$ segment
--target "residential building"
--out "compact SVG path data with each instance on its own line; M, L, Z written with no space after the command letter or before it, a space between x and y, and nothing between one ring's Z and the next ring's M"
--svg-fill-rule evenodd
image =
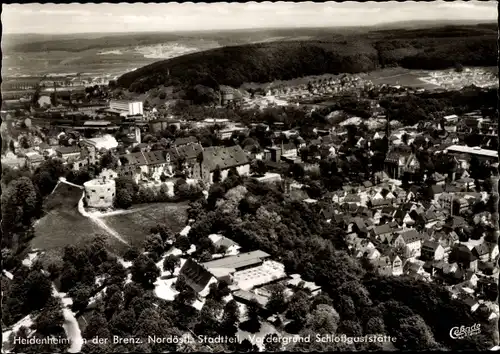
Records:
M472 248L472 254L476 257L482 262L486 262L490 260L490 249L489 245L485 242L484 242Z
M453 247L449 256L449 260L455 262L463 269L468 270L477 271L478 267L478 259L466 245L458 244Z
M248 157L240 146L237 145L232 147L209 147L204 150L201 156L201 161L197 163L193 166L193 178L202 180L208 183L213 183L213 177L214 173L218 168L220 171L220 177L222 182L227 176L230 169L235 168L239 175L248 175L250 172L250 161Z
M31 169L36 169L39 165L45 161L44 155L43 157L42 155L32 152L34 153L26 153L26 166Z
M427 240L425 240L422 245L421 252L421 258L425 260L427 260L438 261L443 259L445 255L445 253L444 249L439 242Z
M173 143L174 146L178 147L186 145L194 144L198 143L198 139L197 138L193 136L188 136L190 137L181 138L177 138Z
M302 280L300 274L293 274L289 277L292 278L286 282L287 286L293 289L297 289L302 287L309 290L312 297L318 294L319 294L321 290L321 286L320 286L313 282L310 282Z
M60 146L55 149L57 157L61 158L66 162L71 162L78 159L79 158L81 154L81 150L79 146L74 145L72 146Z
M414 229L411 229L404 231L399 234L394 241L394 247L403 247L406 251L406 257L413 258L420 257L421 253L422 239L422 235Z
M237 243L230 239L224 236L215 234L212 234L208 236L209 238L216 247L224 247L226 251L225 250L225 255L235 255L239 253L239 249L241 248Z
M117 148L118 144L117 140L111 135L107 134L100 137L91 138L87 139L83 139L80 141L80 145L82 148L82 152L85 156L89 158L89 162L92 164L96 163L98 159L102 152L112 150Z
M132 178L136 182L144 178L151 178L155 180L159 180L162 174L172 175L173 171L171 156L168 151L160 150L145 152L143 151L119 156L119 166L117 170L119 176Z
M393 230L393 229L389 223L387 223L382 225L381 225L372 229L372 233L375 238L379 240L385 239L392 234Z
M179 276L181 276L186 280L186 284L192 288L199 295L203 297L207 296L209 292L209 288L212 283L217 283L217 279L204 267L192 259L188 258L183 265L179 272Z
M372 265L373 265L376 272L381 275L398 276L403 274L403 263L400 257L393 253L388 254L390 255L384 255L377 259L370 260Z

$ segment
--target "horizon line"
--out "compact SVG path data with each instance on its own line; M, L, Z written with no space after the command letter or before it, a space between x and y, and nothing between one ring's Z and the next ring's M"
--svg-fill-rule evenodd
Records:
M46 35L57 36L62 36L75 34L82 35L88 34L91 35L96 34L109 35L114 34L118 35L123 34L139 33L162 34L173 34L211 32L221 32L252 31L304 29L324 29L347 28L371 28L375 27L401 24L402 28L404 28L404 24L409 21L393 21L391 22L381 22L376 24L366 25L344 25L322 26L287 27L259 27L224 29L218 29L188 30L184 29L178 30L159 30L153 31L143 30L116 32L104 32L100 31L90 32L69 32L62 34L59 32L55 33L49 32L44 33L36 32L3 32L3 35L37 35L42 36ZM433 21L436 25L454 22L458 24L463 23L473 22L476 24L497 24L497 22L491 20L473 19L456 20L452 19L440 19L438 20L419 20L411 21L408 23L429 22L429 26Z

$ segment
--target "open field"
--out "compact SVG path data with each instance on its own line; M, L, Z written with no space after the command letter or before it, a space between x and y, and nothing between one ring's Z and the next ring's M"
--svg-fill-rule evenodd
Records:
M91 219L80 214L77 206L83 190L61 182L48 198L45 204L46 215L35 223L35 237L30 244L32 248L50 251L61 249L66 245L82 243L88 241L95 235L100 234L108 236L108 245L112 251L121 254L128 249L128 246L111 235ZM118 234L132 246L141 246L146 236L150 234L150 229L160 223L165 223L175 232L179 232L186 225L188 202L184 203L161 203L145 205L139 205L123 214L102 217L101 219L110 229Z
M44 205L46 215L35 223L35 237L31 242L32 248L47 250L62 248L69 244L75 244L89 238L93 235L99 233L103 233L103 231L89 219L80 214L77 208L78 202L83 194L83 190L65 183L59 183L55 190L47 199Z
M419 70L415 70L400 68L392 68L388 69L377 70L369 73L363 78L372 81L376 85L396 85L428 89L434 89L439 87L439 86L424 82L420 78L427 75L426 71Z
M102 219L109 227L117 232L124 239L129 242L132 247L137 246L141 246L146 236L150 234L150 229L160 223L168 225L174 233L180 232L185 225L187 220L187 214L188 202L181 203L158 203L146 205L138 205L135 212L130 212L131 210L125 214L121 214L104 217Z

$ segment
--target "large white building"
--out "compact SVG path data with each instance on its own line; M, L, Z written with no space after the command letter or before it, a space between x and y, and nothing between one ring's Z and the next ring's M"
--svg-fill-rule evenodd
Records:
M463 145L453 145L448 147L445 151L451 154L456 155L461 155L476 156L479 158L491 160L498 160L498 151L486 149L483 149L479 147L471 147Z
M115 181L110 179L106 179L104 176L101 178L95 179L88 181L84 183L85 195L85 200L88 207L95 208L108 208L113 206L113 202L115 197L116 190Z
M143 115L143 102L139 101L117 100L111 100L109 106L110 110L116 111L122 115L126 115L130 116L137 115Z

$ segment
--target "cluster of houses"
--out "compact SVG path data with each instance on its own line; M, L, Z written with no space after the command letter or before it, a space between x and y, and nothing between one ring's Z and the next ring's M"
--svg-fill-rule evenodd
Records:
M213 255L219 258L206 262L200 263L190 258L185 261L179 272L179 276L183 277L188 285L202 298L206 297L210 290L210 285L214 283L225 282L228 286L234 299L239 302L245 304L255 301L261 309L265 310L270 294L268 287L273 284L282 283L286 289L285 296L292 296L294 290L300 287L309 290L310 297L320 293L321 287L312 282L303 281L299 274L287 275L284 269L284 265L271 259L271 255L259 250L239 254L240 246L233 241L221 235L210 235L209 237L215 244L226 248L225 254L230 256Z
M347 233L345 240L353 256L368 261L379 274L395 276L408 275L426 281L443 283L452 293L454 297L459 297L468 303L474 304L471 308L474 312L481 304L490 305L492 300L488 297L497 285L498 278L496 269L499 253L498 244L486 241L484 233L478 240L463 238L464 230L479 224L483 226L491 226L491 215L488 211L474 216L474 225L470 225L462 216L454 215L447 202L442 199L442 194L427 202L419 201L417 195L411 191L407 192L386 177L384 182L374 185L368 182L357 188L348 188L333 195L331 205L322 211L323 216L330 222L335 222L345 226ZM454 191L449 194L467 200L467 208L486 197L481 193ZM490 319L498 317L498 309L490 313Z
M271 88L266 91L266 96L275 96L289 99L308 98L315 96L330 94L328 95L342 94L348 91L359 91L359 89L367 89L374 86L370 80L365 80L361 77L357 75L343 75L340 77L333 77L314 80L306 84L296 86L279 88L281 87Z

